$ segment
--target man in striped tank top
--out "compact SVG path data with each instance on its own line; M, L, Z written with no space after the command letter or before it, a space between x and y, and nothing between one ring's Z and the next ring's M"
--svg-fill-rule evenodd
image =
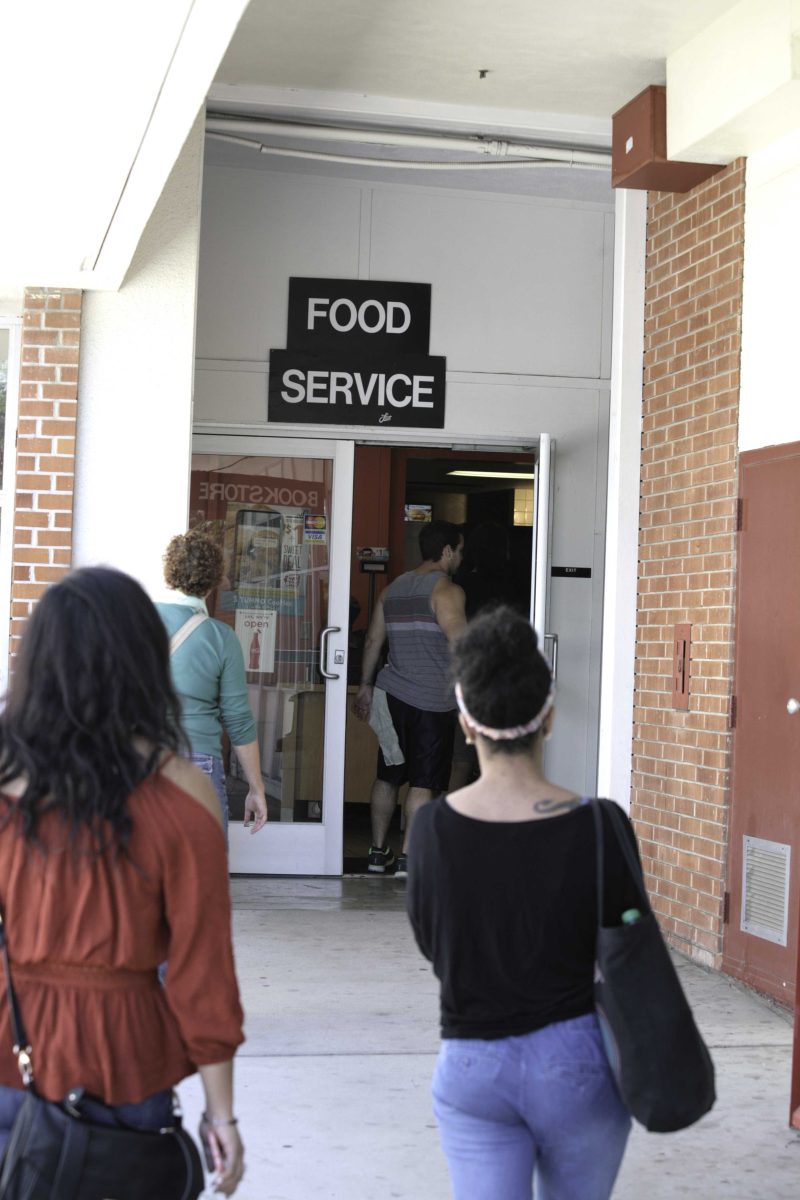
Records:
M377 774L371 795L372 844L368 864L369 872L384 873L396 860L386 841L400 786L408 781L409 789L405 805L406 823L403 850L396 863L395 875L406 875L406 848L416 810L447 788L451 766L456 708L454 691L450 676L450 645L465 630L465 592L451 579L462 562L463 538L456 524L436 520L422 527L419 539L422 561L419 567L398 577L379 597L365 641L361 683L352 708L359 719L368 720L374 699L373 680L383 646L388 638L388 660L375 681L375 687L385 692L388 709L405 762L390 766L379 748Z

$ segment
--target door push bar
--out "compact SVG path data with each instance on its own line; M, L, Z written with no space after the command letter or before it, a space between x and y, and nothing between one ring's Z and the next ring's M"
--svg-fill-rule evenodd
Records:
M329 626L322 629L320 635L320 673L326 679L335 680L340 678L339 674L330 672L327 668L328 639L330 634L341 632L341 627ZM336 661L344 662L344 657L341 652L337 652Z
M545 657L549 659L553 681L555 682L557 678L558 660L558 634L554 633L545 633L543 641L544 645ZM547 643L551 642L551 651L549 655L547 653Z

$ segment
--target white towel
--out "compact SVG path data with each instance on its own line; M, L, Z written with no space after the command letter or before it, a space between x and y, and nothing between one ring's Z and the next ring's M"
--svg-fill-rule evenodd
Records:
M374 688L370 714L368 723L377 736L384 759L388 766L401 765L405 760L389 710L386 692L379 688Z

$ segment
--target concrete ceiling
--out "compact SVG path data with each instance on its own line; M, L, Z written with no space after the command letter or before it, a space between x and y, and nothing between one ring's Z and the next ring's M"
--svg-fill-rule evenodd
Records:
M610 147L611 115L649 84L665 82L666 58L730 8L733 0L500 0L296 0L290 5L273 0L251 0L221 63L207 103L210 112L368 127L475 133L491 129L492 135L589 148ZM345 152L365 160L365 167L260 156L256 150L208 139L206 164L430 185L611 204L610 171L552 167L524 170L424 171L387 170L367 165L370 157L469 159L469 155L427 150L412 152L383 147L346 146ZM260 138L268 144L318 149L323 155L343 152L334 135L311 146L273 133Z
M732 6L731 0L298 0L252 0L219 67L216 82L245 88L266 87L354 93L429 102L608 118L648 84L665 82L665 58Z
M664 82L667 62L727 13L734 18L746 4L722 0L290 0L167 0L141 0L137 6L108 5L108 0L82 0L78 7L56 0L6 6L0 91L3 110L20 116L7 123L3 163L12 186L0 189L0 294L17 303L23 284L117 289L169 173L206 96L209 110L353 127L496 137L592 150L608 148L612 114L648 84ZM750 46L763 30L733 19L728 41L738 53L718 55L708 65L730 77L709 80L702 54L680 97L690 111L721 96L726 111L715 112L711 127L735 128L742 83L749 83L741 125L757 101L768 107L786 82L794 25L775 42L762 75L751 69ZM611 203L608 171L548 167L544 169L416 174L414 181ZM380 180L401 177L378 168L268 159L254 148L217 144L206 159L269 170L303 170ZM701 128L676 146L702 141L703 161L724 161L761 143L734 137L721 160ZM65 114L57 138L41 143L54 113ZM794 128L794 93L787 83L788 116L777 132ZM321 153L343 152L328 133L318 145ZM770 12L789 11L788 0L772 0ZM777 133L774 119L760 142ZM768 33L776 22L760 21Z

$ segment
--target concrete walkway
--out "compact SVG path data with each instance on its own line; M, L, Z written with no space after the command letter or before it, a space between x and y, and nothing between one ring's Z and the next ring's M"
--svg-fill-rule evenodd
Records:
M237 1060L237 1108L247 1149L247 1175L236 1196L246 1200L449 1200L448 1179L429 1102L429 1083L438 1046L436 982L414 945L404 912L403 882L386 878L232 880L237 963L247 1017L247 1041ZM716 1062L719 1100L713 1112L692 1129L673 1135L651 1135L635 1128L614 1194L615 1200L718 1200L797 1200L800 1196L800 1134L787 1127L792 1028L788 1016L719 976L681 960L678 967ZM201 1106L197 1079L182 1084L181 1095L189 1128L195 1131Z

